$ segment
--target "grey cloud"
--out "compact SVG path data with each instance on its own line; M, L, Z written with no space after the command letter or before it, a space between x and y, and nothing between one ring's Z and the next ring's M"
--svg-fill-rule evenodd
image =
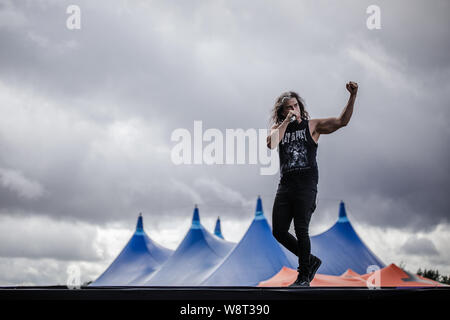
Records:
M47 115L52 118L55 112L74 112L93 126L78 132L62 128L54 133L67 139L55 140L39 125L35 131L23 129L30 137L13 138L4 131L0 138L0 146L9 153L0 155L0 166L20 170L43 185L49 193L38 199L24 201L9 189L0 190L1 205L6 211L19 209L54 216L62 216L98 223L131 219L137 212L147 210L166 219L173 215L190 215L193 203L201 199L207 212L233 217L254 211L251 204L246 207L230 198L224 200L194 181L206 179L216 180L251 203L262 194L266 215L270 215L278 176L259 176L259 166L172 166L168 156L153 157L151 144L137 147L149 151L128 156L124 149L99 154L92 144L114 121L137 117L151 130L145 137L151 138L153 123L160 123L161 129L156 135L160 145L171 148L170 133L177 127L192 129L194 119L202 119L206 128L265 128L273 100L282 91L293 89L301 92L313 117L338 116L347 99L344 83L352 78L361 84L352 122L334 135L320 137L318 159L320 172L317 217L321 214L334 219L338 198L347 201L362 220L374 225L425 230L448 220L448 147L449 133L447 126L449 96L442 88L449 71L448 59L438 52L446 52L447 19L442 14L447 4L440 2L432 6L423 2L380 2L383 28L379 32L365 29L365 9L370 2L326 2L321 7L312 2L282 1L274 8L271 2L244 3L235 1L190 4L157 2L149 6L144 2L128 2L128 9L119 4L80 2L83 18L81 31L65 30L65 8L70 2L48 2L44 4L14 2L1 8L25 17L22 23L0 28L2 81L23 91L32 91L60 106ZM383 80L368 66L348 55L348 48L356 48L384 67L387 71ZM41 142L45 155L30 142L40 129L47 138ZM170 177L193 189L173 188ZM410 37L411 30L418 33L426 45ZM412 86L399 86L394 80L399 78ZM423 84L428 84L423 93L414 91ZM39 165L30 165L28 158L34 158ZM100 144L109 143L113 137L106 137ZM21 152L20 145L28 151L28 156ZM112 149L121 145L112 143Z
M97 234L95 228L84 224L60 222L47 218L31 217L21 216L17 214L14 216L8 216L2 215L0 218L0 257L7 258L27 258L36 259L49 258L61 261L97 261L103 258L101 253L97 252L93 245Z
M0 184L5 188L15 192L19 197L23 198L32 199L37 198L41 196L45 193L44 189L38 182L27 179L21 172L3 168L0 168Z
M0 216L1 222L0 271L2 284L44 284L65 283L67 266L75 259L94 264L83 268L84 280L91 280L104 269L107 258L92 243L97 235L92 225L105 226L118 224L132 230L138 213L143 212L148 230L175 245L177 239L171 231L191 218L194 203L198 203L202 220L210 222L220 215L224 226L249 223L254 212L257 195L261 195L266 216L269 221L279 176L260 176L260 165L173 165L170 160L171 134L175 128L186 128L192 133L194 120L202 120L204 129L266 128L271 107L276 97L283 91L296 90L305 98L308 110L313 118L338 116L347 102L346 81L355 80L360 86L352 120L348 126L319 140L319 185L318 204L311 226L330 226L337 218L339 201L344 199L350 217L362 225L397 229L411 233L432 231L437 225L449 223L449 132L450 70L447 14L450 5L445 1L378 1L382 16L382 30L371 31L366 28L366 8L372 1L277 1L189 1L121 1L77 1L82 10L82 30L72 31L65 29L66 8L73 1L0 1L0 167L3 173L21 173L0 181ZM445 257L436 253L437 248L443 252L444 242L412 237L399 248L403 256L425 256L445 267ZM13 222L22 221L18 234L8 233ZM225 235L237 240L236 231L223 229Z
M416 236L412 236L406 241L400 249L402 252L413 255L430 256L435 256L439 255L439 253L436 248L434 244L431 240L424 238L419 238Z
M94 279L98 276L101 269L94 265L75 262L60 261L53 259L40 259L18 258L13 259L0 257L0 272L2 276L0 283L3 286L48 286L74 284L68 281L74 276L71 273L74 267L80 269L80 280L81 284Z

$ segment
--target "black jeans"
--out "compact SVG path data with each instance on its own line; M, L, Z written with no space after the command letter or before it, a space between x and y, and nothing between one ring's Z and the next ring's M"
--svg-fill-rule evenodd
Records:
M276 195L273 207L272 218L273 235L280 243L299 258L299 266L298 271L305 276L309 273L310 267L311 245L309 235L309 225L312 214L315 210L316 206L317 188L314 184L305 184L298 181L292 181L288 183L280 183ZM289 233L289 229L293 219L296 237Z

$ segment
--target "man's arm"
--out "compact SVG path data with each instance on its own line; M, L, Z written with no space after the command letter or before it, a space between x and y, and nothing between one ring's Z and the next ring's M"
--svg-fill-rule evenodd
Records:
M271 149L275 149L278 145L284 135L285 131L289 122L287 117L282 123L274 125L270 130L270 132L266 140L267 140L267 147Z
M317 119L311 120L311 126L313 127L313 131L318 134L329 134L348 124L352 115L353 111L354 104L356 97L358 86L355 82L349 82L346 86L348 91L350 92L350 96L347 104L343 111L339 117L334 117L321 119Z

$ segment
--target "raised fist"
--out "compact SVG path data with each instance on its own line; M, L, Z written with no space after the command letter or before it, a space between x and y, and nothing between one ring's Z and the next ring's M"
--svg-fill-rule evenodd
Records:
M356 94L358 90L358 84L355 82L349 81L346 85L347 90L349 91L351 95L356 95Z

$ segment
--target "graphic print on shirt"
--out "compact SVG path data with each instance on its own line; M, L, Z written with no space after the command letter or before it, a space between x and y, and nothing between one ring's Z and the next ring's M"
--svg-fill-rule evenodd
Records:
M302 129L291 132L286 132L281 142L283 144L284 158L288 160L282 165L281 170L283 172L288 171L295 168L305 168L309 167L309 164L307 156L306 141L306 129Z

